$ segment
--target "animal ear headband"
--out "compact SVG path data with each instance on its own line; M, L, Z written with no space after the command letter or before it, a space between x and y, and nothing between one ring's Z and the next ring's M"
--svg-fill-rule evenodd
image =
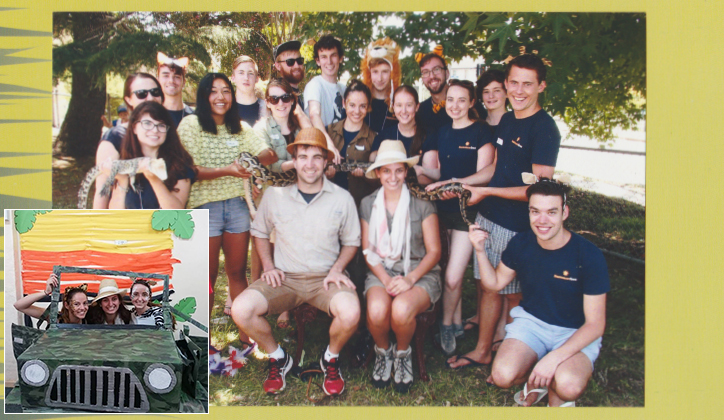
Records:
M432 53L437 55L442 58L444 58L443 53L443 46L438 44L433 50ZM415 57L415 61L419 64L423 57L428 54L419 52L420 53L416 53Z
M544 178L540 178L534 174L525 172L521 173L522 179L525 184L530 185L535 184L541 182L545 182L557 185L570 185L571 180L570 175L566 174L558 174L558 176L554 175L553 179ZM563 207L565 207L567 200L567 195L564 188L563 197Z
M542 61L547 67L552 67L552 63L549 59L540 57ZM507 64L512 60L515 58L513 56L509 55L507 58L502 61L503 63ZM524 55L526 50L525 46L520 46L519 49L520 55ZM538 55L538 51L536 50L532 50L532 54Z
M189 60L188 57L183 57L177 58L169 57L161 52L157 52L157 62L159 66L164 65L175 65L185 70L187 68Z

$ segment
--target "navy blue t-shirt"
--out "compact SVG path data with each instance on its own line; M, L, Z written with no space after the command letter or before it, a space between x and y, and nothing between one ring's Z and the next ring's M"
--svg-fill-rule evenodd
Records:
M578 234L571 232L571 238L562 248L555 250L544 250L538 243L535 235L531 230L517 234L511 239L502 255L501 260L505 265L516 272L516 278L520 281L522 293L521 307L528 313L549 324L569 328L578 329L584 324L583 295L600 295L610 291L610 283L605 259L600 249Z
M444 126L452 124L452 118L447 113L444 107L440 108L436 114L433 110L432 98L428 98L428 99L420 103L418 111L420 118L419 120L429 134L431 131L437 131Z
M333 182L346 190L349 190L349 186L348 173L339 171L335 174ZM358 135L359 131L354 132L350 132L343 128L344 144L340 152L340 156L346 156L346 151L348 146L354 138Z
M183 106L185 107L181 110L168 110L173 120L174 126L176 128L177 128L181 121L185 116L193 114L195 112L188 106Z
M496 130L494 144L497 149L497 160L495 172L489 184L490 187L511 187L524 186L521 175L524 172L532 173L532 165L536 164L555 167L561 140L561 135L552 117L541 109L532 116L521 119L516 119L513 111L504 114ZM491 196L484 199L479 207L481 213L484 217L509 230L520 232L530 229L529 223L527 202L505 199L498 197Z
M388 107L384 100L380 99L375 99L373 98L370 105L370 111L366 117L366 121L371 130L378 133L385 127L386 127L390 124L390 120L387 119L388 114L392 114L388 111Z
M132 188L126 193L125 200L125 205L126 209L159 209L160 207L158 200L150 183L144 176L136 178L136 192ZM192 184L195 180L195 173L191 167L185 167L183 175L178 179L190 179Z
M248 124L253 127L260 118L259 113L260 113L260 109L259 101L257 101L252 104L248 105L244 105L237 102L237 106L239 113L240 119Z
M102 135L101 140L104 141L109 141L120 154L120 150L122 141L125 136L128 128L124 125L118 125L108 130Z
M470 126L460 129L453 129L451 123L443 127L437 132L429 134L425 142L424 150L437 150L440 164L440 182L454 178L462 178L474 174L477 170L478 150L493 140L491 133L482 123L475 121ZM439 211L452 212L459 211L459 204L457 200L446 200L437 202Z

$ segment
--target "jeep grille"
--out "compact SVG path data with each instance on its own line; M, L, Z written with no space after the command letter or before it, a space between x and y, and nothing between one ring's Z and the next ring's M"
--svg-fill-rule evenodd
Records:
M45 398L48 407L69 407L77 409L85 409L97 411L120 412L149 412L149 402L143 387L135 374L128 368L122 367L116 368L112 367L92 366L62 365L54 370Z

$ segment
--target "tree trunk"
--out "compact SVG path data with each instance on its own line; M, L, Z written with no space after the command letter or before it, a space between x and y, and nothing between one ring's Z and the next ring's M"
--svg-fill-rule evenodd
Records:
M103 82L100 87L94 86L91 76L82 69L75 66L72 70L72 80L71 97L66 115L62 124L59 135L57 140L64 154L75 157L91 156L95 154L102 131L102 124L101 117L105 108L106 94L106 86Z

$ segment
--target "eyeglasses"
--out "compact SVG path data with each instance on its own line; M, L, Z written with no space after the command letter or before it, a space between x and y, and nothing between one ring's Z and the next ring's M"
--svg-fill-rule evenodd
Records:
M272 105L276 105L278 104L280 100L284 103L289 103L293 101L295 97L291 94L289 94L288 93L281 96L277 96L269 95L267 98L268 102L272 104Z
M426 78L430 76L431 73L436 76L440 76L441 75L443 70L446 70L442 67L436 67L431 70L433 71L427 70L423 70L421 73L422 78Z
M292 67L293 67L295 63L301 66L302 65L304 64L304 58L302 57L298 57L296 58L292 58L284 60L278 61L276 61L280 63L282 62L286 63L287 66Z
M159 132L163 133L167 132L169 128L169 126L163 123L155 124L149 120L142 120L137 123L141 124L142 128L148 131L154 130L154 126Z
M156 88L148 89L142 89L134 91L133 92L136 96L137 98L142 100L146 98L147 97L149 93L154 97L160 97L162 93L161 88L157 87Z

